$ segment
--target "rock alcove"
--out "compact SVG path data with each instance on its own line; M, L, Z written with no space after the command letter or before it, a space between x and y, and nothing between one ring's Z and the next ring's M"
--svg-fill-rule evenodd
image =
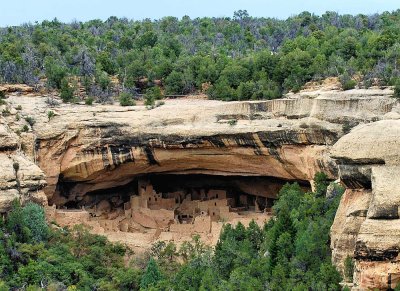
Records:
M178 225L187 224L195 224L196 220L223 221L229 221L236 218L250 217L259 214L260 216L270 214L275 200L280 190L287 180L272 177L258 176L231 176L196 174L171 174L154 173L134 177L125 184L107 188L99 189L79 195L70 195L77 188L83 189L87 186L81 186L79 182L65 181L61 178L57 185L57 196L49 200L49 205L54 204L57 209L56 212L68 213L69 218L87 213L85 220L103 222L107 220L114 223L109 231L132 231L149 228L160 229L169 231L172 224ZM297 181L306 189L310 189L310 184L306 181ZM130 228L131 224L137 228Z

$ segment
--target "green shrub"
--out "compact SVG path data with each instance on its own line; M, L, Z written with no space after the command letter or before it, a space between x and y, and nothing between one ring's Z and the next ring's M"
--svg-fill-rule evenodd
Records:
M82 81L82 84L85 89L85 93L88 94L89 94L91 88L93 81L92 83L92 78L87 76L85 76Z
M2 110L2 116L6 117L11 115L10 110L7 108L6 108Z
M121 106L133 106L135 105L135 101L132 98L131 94L127 93L128 92L124 92L119 95L119 102Z
M342 86L342 89L346 91L347 90L349 90L354 89L357 84L357 82L351 78L348 74L343 74L339 79Z
M47 80L48 83L50 87L60 89L62 84L62 80L67 76L67 72L66 68L53 58L51 57L46 57L44 63Z
M0 280L0 291L6 291L10 290L9 286L3 281Z
M152 107L154 107L155 103L154 97L151 95L145 95L145 100L144 102L145 106Z
M22 106L20 105L18 105L15 109L20 111L21 109L22 111Z
M354 89L357 84L358 83L354 80L350 80L348 81L343 84L342 85L343 90L349 90Z
M396 83L395 81L394 89L394 93L393 97L399 99L400 99L400 81L399 79Z
M149 88L146 91L146 96L150 96L155 100L160 100L164 97L162 92L160 88L161 87L156 86L155 87Z
M223 79L220 78L220 79L216 84L212 86L207 90L207 94L209 99L218 99L222 100L227 101L237 100L238 98L237 91L229 85L227 81Z
M42 240L43 236L47 237L48 232L47 225L45 221L44 213L43 208L38 209L38 205L34 206L30 203L28 203L29 207L26 211L20 204L18 200L15 200L13 203L11 212L7 216L6 228L9 233L15 233L16 239L20 242L25 243L38 242Z
M233 120L229 120L228 123L230 126L233 126L237 124L237 120L235 119L231 119Z
M139 290L140 288L140 284L142 272L139 270L131 268L127 269L121 269L116 272L114 276L114 280L117 284L119 286L119 290Z
M183 73L179 72L178 72L174 70L165 78L165 89L168 95L169 94L175 94L180 95L178 94L183 94L185 90L185 86L183 78Z
M44 241L48 238L49 231L48 226L46 222L45 213L43 208L37 204L30 202L22 208L22 212L23 222L25 226L29 229L30 234L29 241L31 242L38 243Z
M49 110L47 115L49 122L55 115L55 113L54 112L50 110L50 112Z
M26 124L22 127L21 132L28 132L29 130L28 124L27 126Z
M250 100L255 92L256 90L256 84L253 82L255 81L250 81L246 82L241 82L237 89L238 100Z
M64 103L71 102L73 99L73 95L74 91L72 87L69 84L67 79L65 78L61 81L60 92L60 96Z
M161 100L163 97L163 95L160 88L157 85L156 87L148 88L145 95L145 100L144 104L149 107L153 108L155 105L157 100ZM157 107L163 105L160 101L157 105Z
M88 96L85 100L85 104L87 105L91 105L89 106L93 105L94 99L91 95L89 98Z
M347 256L344 263L344 272L345 278L348 282L352 282L353 281L354 265L354 260L352 257L348 256Z
M95 80L96 84L98 84L102 90L106 90L110 88L111 84L111 80L109 76L106 72L99 70L97 70Z
M327 189L329 185L328 177L325 173L319 172L315 174L314 178L315 190L314 192L317 197L321 197L322 198L325 196Z
M6 95L5 97L5 92L4 91L0 91L0 99L5 99Z
M27 117L25 117L25 120L32 128L35 123L36 122L34 118L29 116Z

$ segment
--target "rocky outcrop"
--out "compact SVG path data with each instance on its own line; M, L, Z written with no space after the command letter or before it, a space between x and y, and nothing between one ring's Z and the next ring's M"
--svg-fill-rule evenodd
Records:
M400 195L399 177L400 171L400 120L389 119L359 126L353 129L351 133L343 137L333 146L332 155L337 161L339 169L339 175L348 189L343 197L332 228L332 237L333 259L341 267L347 255L355 258L354 284L362 290L377 288L383 290L394 288L400 281L400 263L399 259L400 243L400 221L399 217ZM355 206L360 211L354 211Z
M42 170L32 161L23 154L19 149L20 148L19 137L14 133L10 129L5 123L5 119L0 119L0 203L0 213L5 213L10 209L12 202L16 199L22 202L32 200L42 204L47 204L47 199L44 193L41 189L46 185L45 176Z
M4 85L0 85L0 92L8 93L12 93L16 92L25 94L34 92L34 87L29 86L24 84L2 84Z
M394 101L390 96L391 90L356 90L352 91L324 91L302 92L281 100L224 103L219 101L199 100L168 100L165 105L149 110L142 106L124 108L116 105L95 106L75 105L62 105L52 108L45 102L46 98L16 96L8 98L11 107L23 106L20 114L34 117L36 122L33 128L35 136L35 147L32 151L41 169L46 173L48 185L45 190L50 201L61 205L67 202L76 200L90 192L126 184L136 176L148 173L167 173L224 175L269 176L287 180L310 181L316 172L323 171L333 178L337 177L337 168L328 154L328 149L343 135L344 125L350 121L354 123L367 122L379 119L393 108ZM56 114L50 121L47 114L51 110ZM22 125L14 121L12 125L16 129Z
M343 195L333 224L331 228L331 238L332 258L334 263L343 273L344 267L344 263L347 257L354 257L354 252L356 245L357 237L359 233L361 225L365 221L368 208L370 202L371 192L370 190L358 189L347 189Z

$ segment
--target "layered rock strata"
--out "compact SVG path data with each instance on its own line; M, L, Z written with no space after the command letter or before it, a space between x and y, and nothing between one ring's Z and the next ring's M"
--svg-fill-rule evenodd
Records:
M333 91L305 92L280 100L228 103L204 100L172 100L160 107L150 110L142 106L125 108L111 105L101 106L63 105L53 108L46 104L46 98L24 97L20 96L8 98L12 107L22 106L22 115L35 117L34 133L36 137L33 151L40 167L46 173L48 185L45 190L50 201L61 205L89 192L126 184L136 176L148 173L162 173L269 176L289 180L310 181L316 172L323 171L333 178L337 176L337 168L328 155L328 150L343 133L344 125L377 120L392 109L394 102L390 97L391 90L356 90L347 92ZM59 182L69 182L68 192L58 187ZM47 114L51 109L56 116L48 120Z
M14 133L10 129L3 118L0 118L0 202L0 213L4 213L9 210L14 200L18 200L22 202L31 200L43 204L47 204L47 199L42 189L46 184L45 176L42 170L20 150L20 146L19 137Z
M349 256L355 258L354 282L357 289L366 290L376 288L382 290L393 288L400 283L400 263L399 259L400 243L400 221L399 217L400 195L400 154L400 120L384 120L369 124L361 125L355 128L347 135L341 138L333 147L332 156L337 160L340 178L347 188L346 192L343 197L332 228L332 236L333 258L335 263L342 267L345 258Z

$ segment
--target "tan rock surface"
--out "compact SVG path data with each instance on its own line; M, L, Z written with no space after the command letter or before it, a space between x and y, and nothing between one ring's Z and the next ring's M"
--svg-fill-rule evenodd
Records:
M44 173L40 169L40 168L21 154L19 153L0 153L0 213L3 213L9 210L14 199L18 199L22 201L27 201L31 200L40 201L47 204L47 199L39 196L42 192L40 191L46 184ZM18 165L18 170L16 175L15 166Z
M40 190L46 185L45 176L43 172L38 166L19 150L20 146L19 138L8 125L8 121L2 117L0 117L0 213L6 212L10 209L13 200L17 199L22 202L31 201L31 200L47 204L47 199Z
M292 180L310 181L317 171L327 172L332 178L336 176L336 167L328 155L328 150L342 134L342 123L346 120L365 121L379 119L393 108L395 101L389 97L393 92L388 90L316 91L304 91L296 95L289 95L287 99L264 101L232 102L228 103L206 100L167 100L165 105L149 111L144 106L122 107L115 105L93 106L65 104L52 108L46 104L46 98L13 96L7 100L12 108L22 105L21 115L35 117L34 132L36 136L36 157L41 168L46 173L48 186L45 190L46 194L53 202L64 203L88 192L128 183L136 175L146 173L194 173L228 175L260 175ZM78 182L67 199L55 191L60 176L63 181ZM49 121L46 114L50 109L57 115ZM230 125L225 121L237 119L236 125ZM10 121L14 130L22 125Z
M338 209L336 213L335 219L331 229L331 239L332 257L333 261L339 268L342 272L344 267L344 261L348 256L353 257L355 249L357 237L362 223L365 221L371 195L371 192L367 190L359 190L347 189L343 195Z
M368 212L368 218L399 218L400 194L400 184L399 182L400 166L377 166L372 168L372 177L371 175L373 191L372 200Z
M5 124L0 124L0 151L3 150L15 150L18 146L18 139L17 135L10 130Z
M379 258L379 257L392 259L396 259L400 249L400 220L398 219L383 220L373 219L366 219L362 224L358 234L357 241L356 255L368 259L376 257Z
M386 290L390 289L393 290L400 282L400 276L398 275L400 272L400 265L389 262L377 262L361 261L356 266L357 271L356 273L357 275L354 279L354 281L358 287L358 290Z
M14 189L11 189L7 190L1 190L0 197L0 212L3 213L7 212L7 211L11 208L13 200L18 199L19 199L20 196L18 190Z
M4 85L0 85L0 92L12 93L13 92L30 93L34 91L34 88L30 86L22 84L2 84Z
M363 188L359 190L348 189L343 197L333 225L331 231L332 238L333 260L338 266L342 266L346 255L354 256L356 263L354 276L355 290L363 290L374 289L385 290L395 286L400 280L400 263L399 259L400 245L400 221L399 217L400 195L399 181L400 167L400 120L383 120L372 123L358 126L342 138L333 146L332 155L338 160L340 177L344 184L350 188ZM349 193L370 193L370 200L364 200L361 204L363 209L362 215L358 217L357 221L345 219L344 210ZM348 243L339 241L345 236L347 228L354 230ZM351 204L358 204L354 200ZM357 211L352 213L361 213Z
M399 153L400 145L400 120L383 120L377 122L360 125L352 130L351 134L345 136L338 141L333 147L331 154L334 158L350 160L356 163L378 164L382 163L394 165L400 164L400 157Z

